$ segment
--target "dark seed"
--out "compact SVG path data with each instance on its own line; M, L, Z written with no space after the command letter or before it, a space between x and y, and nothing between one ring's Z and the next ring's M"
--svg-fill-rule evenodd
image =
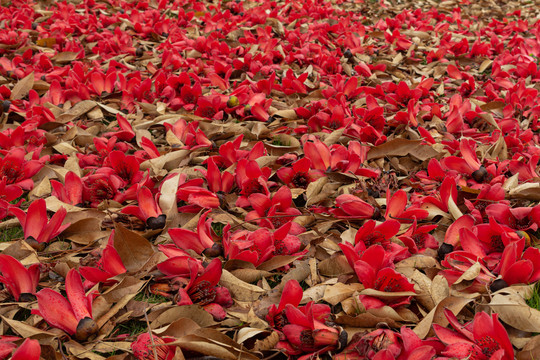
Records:
M36 296L34 294L28 293L22 293L19 298L19 302L32 302L36 300Z
M346 347L348 343L348 335L346 331L344 330L342 330L338 337L339 341L339 349L341 349Z
M147 227L153 230L161 229L164 228L166 221L166 216L165 214L161 214L157 217L149 217L146 221Z
M45 242L40 243L31 236L30 236L24 240L34 249L38 252L41 252L45 250L46 244Z
M440 246L437 253L439 261L440 260L444 260L445 256L450 253L454 251L454 246L450 244L446 243L444 243L440 245Z
M32 28L32 30L36 30L38 26L38 24L34 22L33 22L31 26Z
M144 52L143 48L142 47L138 47L136 50L136 56L139 57L143 56Z
M488 173L487 172L486 168L483 166L480 167L480 168L472 173L472 177L476 182L481 183L484 181Z
M348 60L349 59L353 57L353 55L350 49L346 49L344 53L344 58L345 56Z
M215 257L221 256L223 253L223 246L219 243L214 243L214 245L210 248L208 248L203 251L203 255L214 258Z
M3 113L4 112L8 112L10 108L11 104L11 101L7 100L4 100L2 104Z
M80 321L76 329L76 331L75 335L76 339L80 341L84 341L86 340L91 336L97 333L99 329L97 323L92 319L88 317L86 317L81 320Z
M508 287L508 283L503 279L498 279L494 281L493 282L490 286L490 291L492 292L496 292L507 287Z

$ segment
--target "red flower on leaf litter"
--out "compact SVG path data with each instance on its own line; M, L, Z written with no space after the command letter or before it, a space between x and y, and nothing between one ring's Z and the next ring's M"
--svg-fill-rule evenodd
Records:
M442 355L454 358L477 360L487 360L491 359L510 360L514 360L514 351L507 332L499 320L497 314L489 315L484 312L477 312L472 322L465 325L461 325L454 314L449 310L445 308L445 315L454 331L443 327L437 324L433 324L433 328L437 336L446 346Z
M229 291L224 287L217 286L222 274L222 265L219 259L215 257L199 276L199 267L196 261L188 261L188 265L190 270L190 277L189 282L184 288L180 288L177 295L177 305L182 305L199 304L208 312L213 316L216 321L222 321L226 316L226 311L222 308L232 306L233 302Z
M493 217L498 222L502 225L514 230L529 230L536 231L540 223L540 205L533 207L525 207L511 208L507 205L501 204L491 204L486 207L486 214Z
M73 205L82 205L83 201L84 186L81 178L71 171L70 171L65 175L64 184L63 184L58 181L54 180L50 180L52 188L52 195L59 199L61 201L68 204Z
M136 341L131 344L131 348L133 352L133 356L138 360L173 360L177 347L168 345L166 343L175 341L175 339L166 337L162 338L146 332L141 334L137 337Z
M32 313L37 314L44 318L47 323L54 327L61 329L70 335L74 335L79 340L85 340L99 330L97 325L92 316L92 304L93 294L86 296L80 276L75 269L71 269L67 274L65 283L67 296L67 299L57 292L47 288L40 291L36 294L39 310L32 310Z
M278 177L288 186L294 188L305 188L312 182L325 175L321 170L311 170L311 161L307 158L302 158L292 164L292 167L284 167L280 168L277 172Z
M371 245L354 263L354 270L360 282L368 289L373 289L387 293L398 292L414 292L414 285L409 282L405 276L395 271L392 256L386 253L383 247L379 245ZM392 307L397 307L410 303L410 296L401 296L393 298L379 298L375 295L376 299L382 299L382 301L374 301L371 296L360 295L360 299L366 308L378 308L386 304Z
M297 308L303 296L303 291L297 280L292 279L286 282L281 295L280 301L277 307L274 304L270 306L266 319L271 327L281 331L283 327L287 321L284 317L284 312L285 306L289 304Z
M522 238L513 242L504 248L500 261L497 266L493 271L494 273L498 273L507 285L520 284L530 284L540 280L540 249L533 247L529 247L523 252L525 245L525 239Z
M411 254L421 253L428 249L437 249L439 245L438 241L429 232L437 228L437 225L424 225L418 227L416 219L415 218L413 223L407 231L397 238L402 241L408 248Z
M5 254L0 254L0 274L1 272L0 280L12 295L16 301L22 300L25 301L31 300L36 291L40 275L39 264L33 264L27 270L17 259Z
M173 228L168 230L168 232L176 246L180 249L185 250L192 250L199 254L202 254L204 250L212 248L215 244L212 238L212 227L211 229L212 219L207 219L207 217L210 212L209 210L199 217L197 228L197 232L181 228Z
M280 227L292 220L297 216L301 215L301 212L297 209L292 207L292 194L289 188L285 186L283 186L271 196L255 193L251 194L248 199L254 210L249 212L244 219L247 221L254 221L261 226L271 229L275 229ZM292 234L296 235L303 232L303 228L298 223L292 223Z
M319 355L339 348L341 331L337 328L324 324L330 313L330 307L323 305L329 313L320 312L321 309L316 309L316 304L310 302L301 309L291 304L285 305L284 315L288 323L282 327L282 333L276 348L285 351L287 355L292 356L306 354L297 358L304 360L311 359Z
M138 186L137 197L138 205L127 206L121 210L122 213L134 215L146 224L148 228L155 230L157 229L161 229L165 226L166 220L166 215L162 213L162 211L158 203L159 194L153 195L151 190L144 186Z
M335 199L336 207L328 210L333 216L337 218L354 219L366 219L370 218L374 215L375 209L373 206L362 200L356 196L348 194L342 194Z
M34 187L34 183L31 178L40 171L44 164L38 160L25 160L26 151L21 148L13 148L2 158L0 158L0 178L5 178L7 184L10 185L12 184L20 187L24 190L30 190Z
M22 210L18 208L12 207L9 211L17 217L24 231L24 237L27 242L38 247L42 244L49 242L65 230L70 224L61 225L67 213L67 211L62 207L53 215L49 221L47 214L46 203L44 199L38 199L31 203L26 213Z
M113 242L115 230L113 230L110 236L107 244L105 248L101 250L96 250L92 251L91 255L97 258L92 266L80 266L79 270L81 274L86 280L92 284L95 284L101 282L105 283L112 282L108 280L113 277L126 272L126 269L117 251L113 246Z

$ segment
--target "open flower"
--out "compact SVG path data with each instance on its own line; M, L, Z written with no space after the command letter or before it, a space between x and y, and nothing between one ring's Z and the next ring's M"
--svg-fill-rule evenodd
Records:
M276 348L284 350L289 356L307 354L298 358L300 359L310 359L316 356L339 348L340 344L340 330L334 327L328 326L324 323L325 319L324 313L317 313L314 302L310 302L301 309L289 303L285 307L284 314L287 324L282 327L282 334Z
M36 294L39 310L32 310L32 312L41 316L52 326L60 329L82 341L95 334L99 330L97 324L93 319L92 314L92 304L93 294L86 296L80 276L75 269L70 269L66 277L66 287L67 299L57 292L47 288L40 291Z
M175 346L168 346L166 342L173 342L175 339L163 338L148 333L147 331L137 336L136 341L131 344L131 348L136 359L139 360L172 360L175 354L176 348Z
M484 312L477 312L472 323L465 325L461 325L457 320L456 316L449 310L445 308L445 315L454 331L445 328L437 324L433 324L433 328L437 336L442 342L446 344L446 348L441 354L445 356L462 359L481 360L495 359L510 360L514 360L514 351L508 335L504 327L500 322L497 314L489 315Z
M81 274L86 280L92 284L95 284L101 282L106 283L115 281L109 281L110 278L126 272L126 269L117 251L113 246L113 242L115 230L113 230L109 238L108 243L103 250L96 250L97 254L93 254L94 251L90 254L98 257L93 266L80 266L79 270Z
M270 326L278 330L282 330L283 327L286 323L286 319L283 312L285 308L285 306L289 304L297 308L303 296L303 291L297 280L293 279L287 281L283 289L278 307L273 304L269 309L266 319Z
M64 184L61 183L55 180L50 181L52 188L52 195L59 199L61 201L68 204L73 205L81 205L83 202L83 197L84 187L81 178L71 171L69 171L65 176Z
M0 272L3 276L0 276L0 282L3 283L15 299L17 302L20 299L29 299L29 295L35 294L40 275L39 264L33 264L27 270L17 259L5 254L0 254Z
M154 230L157 229L162 229L165 225L166 219L166 215L162 213L162 211L158 204L159 193L154 197L150 189L144 186L138 186L137 196L138 206L133 205L124 207L121 212L126 214L130 214L135 216L146 223L147 227Z
M36 245L39 248L43 248L39 245L49 242L65 230L70 224L61 225L67 213L67 211L62 207L49 220L47 214L46 203L44 199L39 199L32 202L26 213L21 209L13 207L10 210L18 219L24 231L24 237L26 241Z
M177 305L182 305L199 304L208 312L213 316L216 321L221 321L226 317L226 313L223 307L230 307L233 303L231 296L227 288L219 286L217 286L222 274L222 268L221 261L215 257L199 276L199 267L196 262L189 260L188 264L190 271L190 278L188 283L184 288L180 288L177 295Z

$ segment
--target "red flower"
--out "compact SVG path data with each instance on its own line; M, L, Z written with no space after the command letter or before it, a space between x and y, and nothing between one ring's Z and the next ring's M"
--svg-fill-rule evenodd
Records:
M67 211L62 207L53 215L49 221L47 214L46 203L44 199L39 199L32 202L26 213L20 209L13 207L10 210L18 219L23 228L25 240L38 243L39 244L49 242L65 230L70 224L61 225L67 213Z
M207 164L208 169L206 172L206 178L209 190L215 193L221 192L226 193L230 193L234 185L234 176L230 172L226 171L222 173L219 170L219 169L212 158L209 158Z
M210 248L215 244L212 238L212 227L211 229L212 219L207 219L207 217L210 212L209 210L199 217L197 228L197 232L195 232L181 228L173 228L168 230L169 235L177 247L183 250L192 250L201 255L203 251Z
M13 148L2 158L0 158L0 178L5 178L6 183L9 185L13 184L18 186L25 190L32 190L34 183L31 178L40 171L43 166L42 162L38 160L26 160L25 157L26 153L24 149L20 148Z
M81 178L71 171L70 171L65 175L64 184L61 183L55 180L50 181L52 188L52 195L59 199L61 201L68 204L73 205L81 205L83 202L83 197L84 187Z
M41 346L37 340L27 338L17 350L12 354L11 360L39 360L41 353Z
M398 237L408 248L411 254L422 253L428 248L433 249L437 249L439 245L438 241L432 236L429 232L437 228L437 225L424 225L417 228L417 222L415 218L413 223L409 229L404 233Z
M387 255L382 246L378 245L372 245L366 250L354 264L354 270L359 280L365 287L388 293L414 291L414 285L409 282L405 276L399 273L394 270L391 255ZM360 299L366 307L380 307L385 303L392 307L397 307L410 303L410 296L403 296L392 298L382 298L383 303L376 302L371 301L370 296L361 295Z
M525 207L511 208L507 205L501 204L491 204L486 207L486 214L493 217L499 223L513 230L529 230L536 231L540 223L540 205L533 207Z
M499 273L507 285L520 284L529 284L540 280L540 249L532 247L529 247L523 252L525 244L525 239L521 238L519 240L512 242L504 248L499 265L494 269L494 273Z
M266 319L271 327L281 331L286 322L285 314L283 312L286 305L290 304L295 307L298 307L303 296L303 291L297 280L292 279L292 280L287 281L283 289L278 307L276 307L273 303L270 307Z
M33 264L27 269L16 259L8 255L0 254L0 272L3 276L0 276L0 282L4 284L5 286L15 299L17 302L21 297L28 299L28 295L32 295L35 294L40 275L39 264Z
M105 283L110 282L109 279L118 275L126 272L126 269L116 249L115 249L113 245L114 233L114 229L109 237L108 243L104 249L92 255L99 257L93 266L81 266L79 270L81 274L85 279L94 284L101 282Z
M321 354L337 349L340 343L340 331L336 328L325 325L324 321L329 313L329 307L325 306L323 307L328 310L328 314L317 309L312 301L302 308L304 309L299 309L290 303L285 305L284 313L287 323L282 329L282 334L276 348L284 350L290 356L306 354L297 359L310 359Z
M182 305L199 304L214 317L215 321L220 321L227 317L223 307L230 307L233 303L230 293L226 288L217 286L222 274L222 267L221 262L218 258L214 258L210 263L198 276L199 268L198 263L189 260L188 263L190 271L190 278L189 282L185 288L180 288L177 297L177 304Z
M445 308L445 315L449 322L455 331L450 330L437 324L433 324L433 328L438 338L447 345L442 355L455 358L477 360L499 359L504 360L514 360L514 351L507 332L498 319L498 315L494 314L490 316L484 312L478 312L471 323L462 326L457 320L456 316L449 310Z
M173 342L175 339L163 338L145 332L137 336L136 341L131 344L131 348L136 359L139 360L171 360L174 358L176 347L167 345L168 342Z
M138 205L127 206L120 211L126 214L130 214L135 216L146 223L147 227L154 230L157 229L161 229L165 227L166 219L166 215L162 213L158 203L159 193L154 197L152 194L151 190L144 186L138 186L137 197Z
M289 188L285 186L283 186L271 196L255 193L251 194L248 199L254 210L249 212L244 219L247 221L254 221L261 226L271 229L277 228L294 219L294 217L301 215L301 212L295 208L291 208L292 204L292 194ZM292 231L293 234L299 234L303 232L303 228L296 223L292 223L293 228Z
M311 162L308 158L302 158L292 164L292 167L284 167L280 168L277 172L278 177L287 185L294 188L305 188L312 182L325 175L319 170L310 170Z
M407 195L405 191L399 190L392 195L388 188L386 195L386 208L385 219L396 219L401 222L410 222L423 219L429 215L428 211L422 209L416 208L410 208L406 211L407 199Z
M33 310L31 312L39 315L44 318L46 322L55 327L63 330L70 335L75 335L78 340L85 340L90 336L96 333L99 329L92 316L92 301L93 295L86 296L80 276L75 269L71 269L66 276L66 291L68 299L64 298L61 294L51 289L43 289L36 294L39 310Z
M362 200L356 196L348 194L344 194L337 197L335 201L336 205L336 208L330 209L329 212L337 218L356 219L367 219L372 217L375 210L373 206Z

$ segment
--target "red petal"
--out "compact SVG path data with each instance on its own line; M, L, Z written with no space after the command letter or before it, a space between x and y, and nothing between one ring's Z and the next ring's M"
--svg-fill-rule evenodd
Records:
M0 271L3 276L4 282L17 302L21 293L35 293L36 287L34 284L33 277L31 277L28 270L16 259L8 255L0 254Z
M399 190L390 197L390 191L388 188L386 197L387 199L387 207L385 217L387 219L400 217L401 213L404 211L407 204L407 195L404 190Z
M40 234L46 226L48 220L46 210L46 204L44 199L39 199L32 202L28 208L26 217L24 225L23 224L25 239L31 236L36 240L38 240Z
M206 248L202 245L198 235L192 231L180 228L175 228L167 230L169 234L175 244L181 249L186 250L190 249L196 252L196 253L201 254Z
M137 195L137 199L141 210L146 220L150 217L155 217L159 216L162 212L158 206L153 196L151 190L144 186L139 189Z
M14 353L11 360L39 360L41 352L41 348L39 342L33 339L26 339L23 343Z
M48 288L40 291L36 294L40 314L49 324L66 332L71 335L75 334L79 322L75 316L69 302L60 294Z
M284 287L278 307L277 312L281 312L288 303L295 307L298 307L303 296L303 290L296 279L292 279L287 281Z
M113 276L115 276L126 272L126 269L117 251L114 247L109 245L110 246L106 246L102 253L103 265L104 270Z
M66 277L66 290L67 296L72 308L76 318L80 320L87 317L92 318L91 312L92 308L91 303L85 294L84 288L79 273L75 269L71 269L68 273Z

